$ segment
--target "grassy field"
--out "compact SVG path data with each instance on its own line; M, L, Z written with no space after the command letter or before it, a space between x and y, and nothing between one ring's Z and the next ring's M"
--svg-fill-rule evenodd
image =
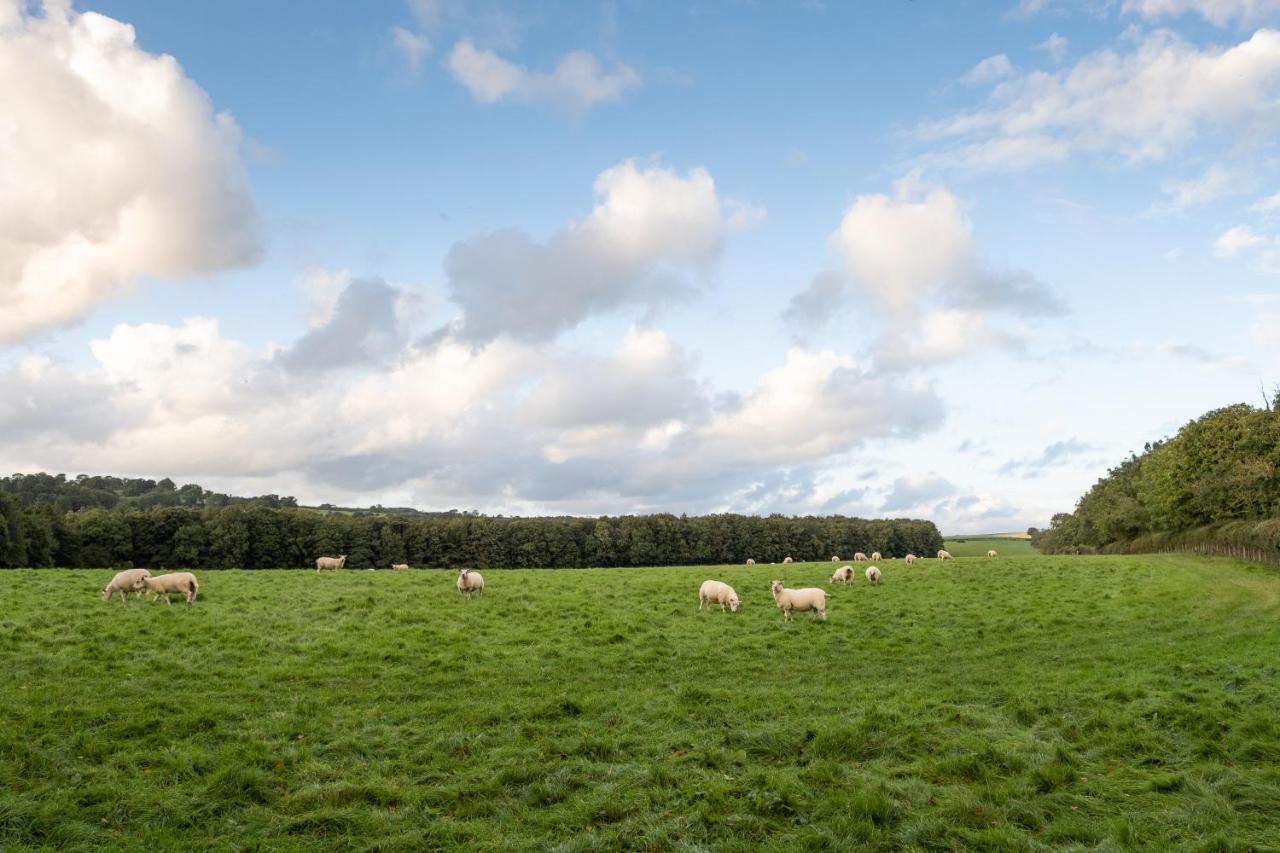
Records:
M985 557L989 549L995 549L1001 557L1027 557L1039 554L1031 546L1030 541L1026 539L1015 539L1000 537L958 537L945 539L944 547L956 557Z
M784 624L766 588L773 575L794 585L824 583L832 564L628 570L488 571L485 597L464 601L445 572L204 572L196 606L98 601L107 572L0 571L0 848L69 850L790 849L1279 849L1280 825L1280 575L1226 559L1135 557L962 559L954 563L884 564L885 582L833 589L828 622ZM744 601L740 613L697 612L696 589L706 576L730 580Z

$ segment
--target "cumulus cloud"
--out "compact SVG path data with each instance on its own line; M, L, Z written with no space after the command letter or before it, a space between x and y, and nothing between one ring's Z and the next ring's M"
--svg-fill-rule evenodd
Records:
M884 312L886 327L876 351L881 363L899 368L945 361L989 346L1015 343L1018 337L1013 331L999 331L989 317L994 313L1034 319L1065 314L1066 306L1058 296L1028 271L995 271L979 257L971 223L959 199L943 187L927 185L913 174L895 184L894 195L859 195L849 207L827 244L844 261L844 273L823 273L807 289L793 296L782 316L798 326L827 319L849 301L851 293L861 293Z
M969 85L983 85L1010 76L1014 71L1014 67L1006 54L997 54L983 59L961 77L960 82Z
M1139 35L1130 50L1102 49L1057 72L1035 71L1015 74L996 87L985 106L918 126L916 136L943 146L924 158L933 165L982 170L1016 171L1065 160L1077 153L1115 154L1129 161L1158 161L1187 146L1205 130L1224 127L1258 129L1274 119L1272 106L1280 89L1280 31L1260 29L1245 41L1226 48L1200 48L1165 30Z
M257 217L238 152L240 131L228 113L216 113L207 95L187 77L173 56L150 54L137 46L133 27L94 12L76 13L63 4L49 2L40 13L24 12L24 4L8 4L0 24L0 259L0 345L81 320L101 303L129 292L140 277L179 278L206 274L254 262L260 252Z
M593 54L582 49L562 55L551 72L538 72L503 58L493 51L478 48L469 40L464 40L455 45L448 58L448 68L453 77L467 89L476 100L482 103L494 103L506 100L526 102L549 102L577 111L584 111L598 104L620 100L625 92L640 85L640 75L630 66L620 63L611 71L604 71Z
M1037 49L1043 51L1055 63L1061 63L1066 59L1070 49L1070 41L1065 37L1055 32L1038 45Z
M1101 449L1099 445L1083 441L1077 438L1072 438L1052 442L1040 454L1030 457L1009 460L998 469L1000 474L1016 474L1026 477L1033 477L1046 468L1071 464L1078 461L1082 457L1095 453Z
M348 366L375 364L395 354L401 347L404 335L396 309L404 295L399 289L378 278L349 280L337 297L325 320L312 328L291 346L277 353L275 361L286 369L298 371L318 371Z
M415 76L419 74L426 59L429 55L432 47L431 39L426 35L395 24L390 30L392 44L404 62L406 69L411 76Z
M945 478L933 474L919 477L900 477L895 480L881 507L884 512L892 512L919 508L955 494L957 487Z
M461 241L452 247L445 262L450 298L463 310L454 330L461 339L480 344L503 334L529 341L547 341L591 315L609 312L629 303L653 306L688 295L699 274L706 272L717 258L732 223L727 219L711 176L705 169L695 168L682 175L670 169L627 161L600 174L594 183L598 202L591 214L539 243L519 229L508 229Z
M1237 225L1222 233L1214 242L1214 251L1216 256L1222 258L1233 258L1248 250L1271 244L1271 239L1258 233L1248 225Z
M1231 192L1237 183L1236 177L1228 170L1219 164L1212 164L1201 177L1185 181L1172 179L1163 182L1162 189L1168 198L1167 204L1156 207L1156 212L1177 212L1215 200Z
M1147 19L1170 18L1191 14L1195 14L1221 27L1234 22L1249 23L1280 18L1280 0L1123 0L1121 8L1124 13L1134 14Z

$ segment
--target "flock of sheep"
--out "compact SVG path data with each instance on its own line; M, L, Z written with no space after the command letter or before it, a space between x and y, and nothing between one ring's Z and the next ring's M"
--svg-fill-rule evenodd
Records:
M153 593L153 602L162 598L171 605L170 593L184 593L188 606L193 603L200 587L194 573L182 572L152 576L148 569L130 569L118 572L101 592L102 600L107 602L118 592L123 602L127 601L127 594L133 591L138 599L148 592ZM791 621L795 612L811 612L813 619L826 619L826 592L820 588L791 589L784 587L782 581L776 579L771 582L771 592L777 605L784 612L784 621ZM699 612L706 605L719 604L723 613L726 606L734 613L739 609L740 601L734 589L726 583L710 579L703 582L699 590ZM478 571L461 568L456 583L458 591L469 598L484 592L484 578ZM321 557L316 560L317 573L326 569L337 570L344 568L347 554L336 557ZM839 568L831 575L830 582L848 584L853 578L853 566L846 565ZM873 565L865 568L864 575L869 583L878 584L882 578L882 571ZM874 552L869 556L859 551L853 558L854 562L881 561L881 552ZM936 557L942 561L955 559L947 550L939 550ZM909 565L919 558L909 553L903 560ZM393 564L392 570L408 570L408 564ZM988 550L987 557L997 557L996 550ZM783 560L784 565L794 563L790 556ZM831 562L840 562L840 557L832 555ZM747 559L747 565L755 565L755 559Z

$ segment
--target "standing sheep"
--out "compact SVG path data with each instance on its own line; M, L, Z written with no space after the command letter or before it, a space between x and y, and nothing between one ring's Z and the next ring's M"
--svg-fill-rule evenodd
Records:
M140 582L145 586L146 590L155 594L153 601L158 601L162 596L167 604L171 605L170 594L175 592L184 593L187 605L191 605L197 596L199 585L194 574L187 572L181 572L141 578Z
M881 552L875 550L870 556L870 561L880 561L882 558Z
M461 569L456 584L458 591L470 598L473 593L483 593L484 585L484 580L482 576L479 572L468 569Z
M127 593L134 590L140 599L142 595L141 579L151 575L148 569L129 569L117 573L101 592L102 601L109 601L115 593L119 592L123 604L127 600Z
M946 550L939 550L937 553L937 558L942 561L949 560L954 560L954 557Z
M750 566L756 564L755 560L749 557L746 561L746 565Z
M833 555L830 559L831 562L838 562L841 560L840 559L837 555Z
M865 571L865 576L868 581L873 584L878 584L881 579L881 571L875 566L869 566Z
M783 563L786 564L791 564L793 561L792 557L788 556L784 558Z
M813 620L820 618L826 621L825 591L819 588L790 589L784 588L781 581L776 579L771 582L771 591L777 605L784 613L784 621L792 621L794 611L811 611Z
M391 569L397 571L407 571L409 568L408 564L392 564Z
M851 566L846 565L836 570L830 578L830 582L835 583L850 583L853 574L853 570Z
M702 583L699 590L699 612L703 609L703 604L720 604L722 612L727 604L731 611L736 613L740 605L739 599L732 587L722 582L708 579Z
M913 554L909 553L904 558L905 562L909 565L914 563L918 558Z
M866 554L862 552L856 552L853 558L854 562L860 562L865 561L868 559Z
M987 551L987 558L994 558L998 556L996 550L992 549Z
M338 570L344 568L347 555L343 554L338 557L321 557L316 559L315 564L318 573L324 569Z

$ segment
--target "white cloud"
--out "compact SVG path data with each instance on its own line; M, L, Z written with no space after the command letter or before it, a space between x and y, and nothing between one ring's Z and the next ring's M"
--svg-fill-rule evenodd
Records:
M1235 257L1247 250L1269 244L1269 238L1262 236L1246 225L1238 225L1229 229L1219 236L1214 244L1215 255L1222 258L1230 258Z
M1054 63L1062 63L1067 58L1070 48L1070 41L1065 37L1055 32L1037 46L1037 48L1047 54Z
M1105 48L1058 72L1033 71L1015 75L996 87L984 107L918 126L917 136L943 145L923 159L936 165L974 169L1016 171L1066 159L1076 152L1114 154L1131 161L1160 161L1197 138L1204 128L1251 128L1273 120L1273 105L1280 90L1280 32L1262 29L1247 40L1227 48L1199 48L1164 30L1140 36L1129 53Z
M1280 191L1270 196L1260 199L1250 207L1250 211L1257 213L1268 214L1280 211Z
M1166 180L1162 185L1162 191L1170 198L1165 205L1156 207L1157 211L1170 212L1177 212L1215 200L1232 192L1237 182L1235 176L1220 164L1212 164L1201 177L1186 181L1174 179Z
M584 50L573 51L561 57L551 72L538 72L503 58L492 51L478 48L469 40L464 40L455 45L448 58L448 67L451 73L480 103L494 103L505 100L554 103L576 111L584 111L598 104L620 100L625 91L640 86L640 76L633 68L619 62L611 72L604 72L594 55Z
M1196 14L1217 25L1224 26L1235 21L1246 23L1280 18L1280 0L1123 0L1121 11L1150 19Z
M518 229L507 229L460 242L452 247L445 261L450 297L463 311L454 328L462 339L483 343L505 333L526 340L548 340L592 315L607 313L629 303L653 307L690 292L690 277L705 272L718 257L727 232L740 223L725 214L711 175L697 167L682 175L666 168L627 161L602 172L593 185L599 201L590 215L538 243Z
M241 133L228 113L215 113L207 95L188 78L173 57L148 53L137 46L133 27L94 12L76 13L61 4L49 3L40 14L24 14L22 4L8 4L0 36L0 283L0 344L80 321L99 304L129 292L140 277L177 278L206 274L254 262L259 252L258 222L238 151Z
M1010 76L1014 71L1013 65L1006 54L998 54L983 59L961 77L960 81L967 85L979 85L992 82Z
M432 45L430 38L423 33L415 32L401 26L397 25L391 28L391 34L392 44L401 56L410 75L415 76L420 73L425 60L430 53Z

